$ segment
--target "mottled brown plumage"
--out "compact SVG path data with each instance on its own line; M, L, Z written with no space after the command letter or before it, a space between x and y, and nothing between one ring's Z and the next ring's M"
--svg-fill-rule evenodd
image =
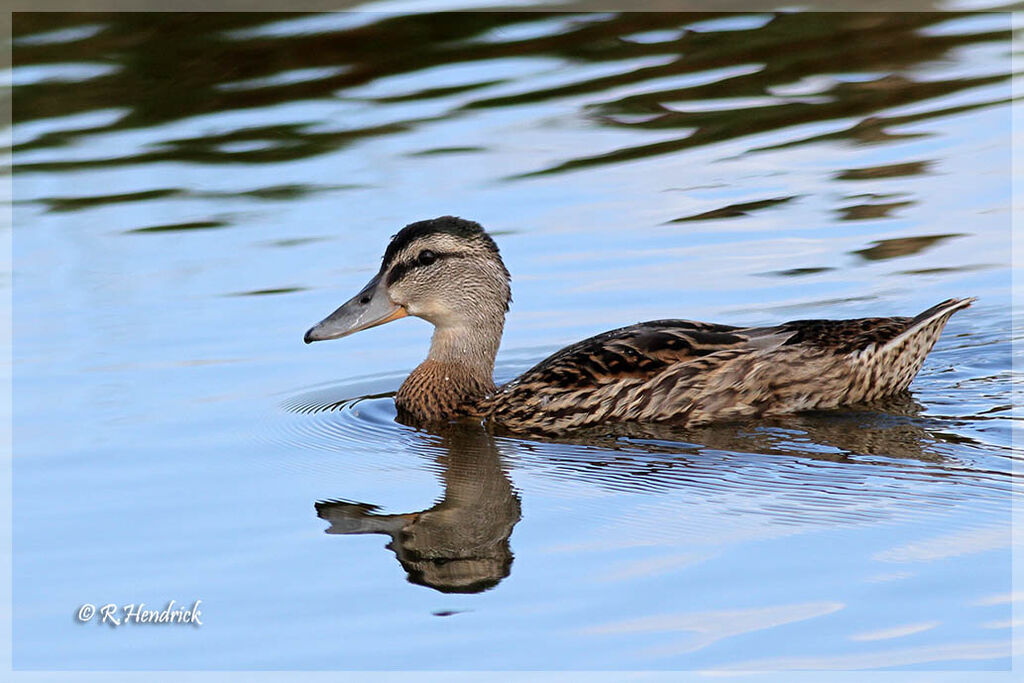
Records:
M413 421L437 422L446 420L450 416L469 414L479 402L480 397L492 394L497 389L492 379L472 371L462 364L436 361L427 359L416 368L403 383L395 397L395 403L399 412Z
M678 320L664 320L638 324L592 337L554 354L479 403L480 414L512 430L559 431L609 421L672 421L691 426L715 421L825 409L876 400L907 389L950 316L972 301L950 299L913 318L870 318L851 320L803 320L766 328L740 328Z
M496 390L491 375L510 297L507 271L492 240L477 224L450 216L409 225L392 240L379 273L361 293L307 333L307 341L338 337L406 314L419 315L436 325L429 356L404 382L395 403L406 418L419 423L443 422L462 417L481 418L509 430L554 433L607 422L672 422L691 427L716 421L825 409L877 400L907 389L952 314L970 305L973 299L949 299L912 318L898 317L845 320L798 320L771 327L746 328L682 320L657 320L617 329L580 341L550 356L516 379ZM376 318L364 316L363 309L376 311Z

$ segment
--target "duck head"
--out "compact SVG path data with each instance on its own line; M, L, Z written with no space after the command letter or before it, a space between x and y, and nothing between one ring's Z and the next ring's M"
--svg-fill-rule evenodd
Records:
M305 333L304 341L308 343L338 338L410 315L428 320L440 331L486 334L496 328L499 339L511 298L509 276L495 243L479 224L452 215L409 224L393 237L385 252L379 272L352 298Z

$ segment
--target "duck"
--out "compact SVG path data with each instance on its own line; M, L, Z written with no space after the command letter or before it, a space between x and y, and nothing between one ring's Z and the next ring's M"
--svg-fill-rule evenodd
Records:
M409 316L422 318L434 326L428 356L404 381L393 398L401 421L424 426L471 420L486 422L507 431L558 434L609 423L672 423L683 428L871 403L906 391L952 315L971 305L975 298L950 298L913 317L795 320L768 327L748 327L675 319L642 322L595 335L557 351L502 387L493 382L494 365L511 300L510 275L491 236L478 223L453 215L408 224L390 239L377 274L358 293L305 333L305 343L335 339Z

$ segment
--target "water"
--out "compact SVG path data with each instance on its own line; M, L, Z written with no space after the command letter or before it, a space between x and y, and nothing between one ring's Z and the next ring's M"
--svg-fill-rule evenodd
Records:
M16 669L170 669L1007 670L1013 644L1012 505L1021 501L1011 437L1011 33L1007 14L552 14L522 12L414 15L395 8L386 14L16 15L14 23L14 469L13 656ZM460 430L431 433L396 422L391 394L427 351L429 325L409 319L328 344L302 345L302 332L359 289L376 269L388 237L408 222L446 213L478 220L494 234L513 277L514 300L496 372L505 381L572 340L639 320L678 317L737 324L769 324L795 318L912 315L949 296L978 296L979 303L954 317L906 398L881 407L690 431L637 429L542 441ZM163 607L170 601L201 607L203 626L77 623L82 603Z

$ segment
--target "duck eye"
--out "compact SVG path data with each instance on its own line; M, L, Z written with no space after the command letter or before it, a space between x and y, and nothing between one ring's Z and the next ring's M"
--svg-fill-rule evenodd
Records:
M424 250L419 253L417 259L418 263L423 266L427 266L433 264L437 259L437 255L433 251L429 250Z

